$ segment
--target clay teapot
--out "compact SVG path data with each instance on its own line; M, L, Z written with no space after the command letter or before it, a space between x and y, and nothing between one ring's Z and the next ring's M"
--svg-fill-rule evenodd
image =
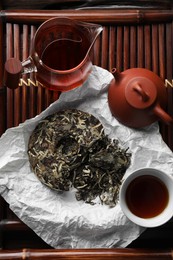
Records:
M173 118L165 112L166 105L167 101L167 93L165 88L164 83L160 77L153 72L147 69L141 68L133 68L124 71L120 73L115 69L112 70L114 77L110 84L108 91L108 101L110 109L113 115L118 121L127 126L134 128L138 128L147 126L156 121L160 119L166 123L169 124L173 123Z

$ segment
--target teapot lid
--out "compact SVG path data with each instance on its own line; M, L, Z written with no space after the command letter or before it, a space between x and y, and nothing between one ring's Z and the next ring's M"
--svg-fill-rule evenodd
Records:
M153 82L145 77L135 77L135 78L129 81L125 88L125 97L127 101L132 107L140 109L144 109L149 107L150 106L155 102L157 95L157 90Z

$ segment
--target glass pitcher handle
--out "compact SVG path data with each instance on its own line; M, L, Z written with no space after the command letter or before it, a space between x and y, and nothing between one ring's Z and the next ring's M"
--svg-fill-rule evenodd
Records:
M5 62L4 73L4 85L9 88L12 89L16 89L18 86L20 77L22 73L23 68L22 65L21 61L15 58L10 58Z
M4 85L9 88L12 89L16 89L19 85L19 81L22 74L27 74L33 72L37 72L37 69L31 57L27 57L29 58L27 59L22 62L19 59L13 58L8 59L5 63L4 74Z

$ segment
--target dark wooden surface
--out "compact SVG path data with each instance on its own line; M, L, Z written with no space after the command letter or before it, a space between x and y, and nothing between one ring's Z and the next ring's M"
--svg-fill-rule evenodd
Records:
M89 8L103 8L106 6L111 8L120 9L172 9L173 5L172 0L152 0L154 1L146 0L125 0L127 1L113 0L80 0L20 0L16 1L12 0L2 0L2 8L7 10L8 9L52 9L50 10L57 9L68 9Z
M68 10L52 11L34 11L8 10L1 12L0 21L0 135L8 128L15 126L39 113L51 103L58 98L58 93L53 92L37 87L32 84L29 87L24 84L15 90L5 89L3 83L3 67L5 60L13 56L22 60L28 57L32 37L41 22L51 17L64 15L81 20L103 23L104 28L103 32L94 45L93 63L106 69L110 70L114 67L121 71L131 67L144 67L152 70L164 79L168 79L172 83L173 73L173 10L164 10L160 11L156 10L134 10L108 11L101 10L89 12L87 10L76 12ZM104 251L99 249L92 251L62 251L43 251L40 249L52 249L43 241L29 228L19 220L9 208L8 204L0 197L0 246L2 250L0 253L0 259L91 259L95 258L100 259L142 259L172 259L172 253L170 248L173 248L173 220L158 228L148 229L137 239L133 242L125 249L112 249ZM160 130L164 140L173 151L173 129L161 123ZM172 86L167 86L168 96L168 112L173 116L173 99ZM32 248L27 251L22 248ZM31 250L38 248L36 251ZM30 78L32 81L32 74Z

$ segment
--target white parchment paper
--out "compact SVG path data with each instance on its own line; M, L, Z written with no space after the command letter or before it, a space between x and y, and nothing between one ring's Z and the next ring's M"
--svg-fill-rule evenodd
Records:
M75 199L74 191L66 192L58 192L51 190L39 181L30 168L27 153L28 138L39 121L39 120L59 110L67 108L76 108L91 113L101 121L107 134L112 138L118 139L121 145L126 148L129 147L129 151L132 152L132 159L131 164L127 171L125 177L133 171L142 167L154 167L167 172L169 174L173 174L173 155L171 151L163 141L159 132L159 128L157 123L141 130L136 130L123 126L112 116L108 105L107 94L108 86L113 77L111 73L97 66L93 66L93 69L87 81L80 87L71 91L61 94L60 98L39 115L32 119L28 120L16 127L7 130L0 139L0 193L9 204L12 211L38 235L47 243L55 248L96 248L125 247L140 235L144 228L137 226L125 217L120 208L119 204L113 208L109 208L98 203L94 206Z

